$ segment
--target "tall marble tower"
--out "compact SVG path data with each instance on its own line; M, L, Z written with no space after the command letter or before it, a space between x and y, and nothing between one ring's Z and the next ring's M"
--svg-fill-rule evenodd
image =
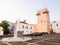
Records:
M43 9L37 11L36 15L37 17L37 30L38 28L37 32L39 32L50 33L50 28L49 24L50 24L49 16L49 12L47 8L43 8Z

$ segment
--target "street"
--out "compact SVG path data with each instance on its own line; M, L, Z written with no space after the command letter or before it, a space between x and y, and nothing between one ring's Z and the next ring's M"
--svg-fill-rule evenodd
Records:
M30 41L22 42L11 42L7 43L9 42L4 42L0 41L0 45L60 45L60 34L45 34L41 36L33 36L35 37L31 36L29 36L35 38L31 40Z

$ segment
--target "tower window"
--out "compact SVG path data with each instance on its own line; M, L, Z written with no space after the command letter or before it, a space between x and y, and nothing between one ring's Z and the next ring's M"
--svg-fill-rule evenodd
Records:
M48 11L44 11L46 12L43 12L43 14L48 13Z
M41 21L42 23L42 20Z
M50 26L52 27L52 23Z
M39 16L40 14L40 12L37 12L36 15Z
M38 16L41 14L36 14Z

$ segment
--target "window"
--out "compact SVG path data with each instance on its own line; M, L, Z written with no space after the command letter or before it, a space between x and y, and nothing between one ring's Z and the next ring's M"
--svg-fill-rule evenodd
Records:
M42 23L42 20L41 21Z
M22 28L24 28L24 25L22 25Z
M26 29L28 29L28 26L26 26Z
M39 16L40 15L40 11L39 13L38 11L36 15Z
M27 30L26 32L28 32Z
M48 11L44 11L46 12L43 12L43 14L48 13Z
M50 26L52 27L52 23Z
M32 27L29 28L32 29Z
M58 27L58 24L55 25Z

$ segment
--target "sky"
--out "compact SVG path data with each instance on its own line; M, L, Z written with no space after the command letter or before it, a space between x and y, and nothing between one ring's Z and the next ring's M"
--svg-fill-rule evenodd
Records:
M26 20L28 24L29 23L32 24L36 24L37 22L37 20L36 11L41 9L42 8L46 7L49 11L50 21L50 22L53 21L60 21L60 0L0 0L0 21L5 20L12 22L14 22L19 18L21 21Z

